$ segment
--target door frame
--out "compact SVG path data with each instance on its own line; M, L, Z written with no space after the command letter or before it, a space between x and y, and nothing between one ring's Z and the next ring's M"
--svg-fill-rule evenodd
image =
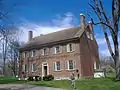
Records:
M42 78L44 75L44 66L47 66L47 75L49 75L49 67L47 62L43 62L42 65Z

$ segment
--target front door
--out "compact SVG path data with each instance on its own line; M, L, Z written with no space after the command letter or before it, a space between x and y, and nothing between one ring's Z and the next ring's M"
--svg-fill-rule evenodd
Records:
M44 76L47 76L47 66L44 66Z
M48 75L48 65L45 61L42 65L42 76L44 76Z

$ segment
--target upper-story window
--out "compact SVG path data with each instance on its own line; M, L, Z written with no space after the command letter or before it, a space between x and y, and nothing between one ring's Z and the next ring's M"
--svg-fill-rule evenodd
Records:
M28 57L27 56L27 52L24 52L24 58Z
M45 48L43 49L42 50L42 55L46 55L47 53L47 49Z
M38 71L37 70L37 66L35 62L33 65L32 63L32 72Z
M72 52L73 50L73 44L69 43L71 44L67 44L67 52Z
M32 50L30 53L30 57L32 57L36 56L36 50Z
M89 32L86 32L88 40L89 39L91 39L90 34Z
M60 47L59 45L55 47L55 54L56 54L61 52Z
M60 61L56 61L58 62L54 62L54 71L60 71L61 69L60 65Z
M66 62L65 66L66 64L66 69L69 70L75 70L75 60L70 60L66 61Z
M92 41L93 39L93 34L90 34L90 37Z

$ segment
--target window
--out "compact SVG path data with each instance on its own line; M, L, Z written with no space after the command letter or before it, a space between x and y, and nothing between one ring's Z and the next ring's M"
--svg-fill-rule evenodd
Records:
M72 52L73 50L73 44L67 44L67 52Z
M73 64L73 60L69 60L69 69L74 69Z
M37 70L37 66L34 62L34 64L32 64L32 72L38 71Z
M36 51L34 50L31 52L33 53L33 57L36 56Z
M60 61L56 61L58 62L54 62L54 71L60 71L61 67L60 69Z
M87 38L90 39L91 37L90 38L90 33L89 32L85 33L87 34Z
M90 37L92 41L93 39L93 34L90 34Z
M75 70L75 61L74 60L70 60L66 62L66 69L69 70Z
M24 52L24 58L28 57L27 56L27 52Z
M94 69L97 69L96 62L95 60L94 63Z
M28 66L26 64L25 66L25 72L29 71L28 70Z
M30 53L30 57L32 57L36 56L36 51L34 50L33 49Z
M45 48L43 49L42 50L42 55L46 55L47 53L47 49Z
M25 65L22 65L22 72L26 71L25 70Z
M60 53L60 46L56 46L55 49L55 54L58 53Z

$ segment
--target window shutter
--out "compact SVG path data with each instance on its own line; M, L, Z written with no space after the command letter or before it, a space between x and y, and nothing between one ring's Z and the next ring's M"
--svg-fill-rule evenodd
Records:
M57 48L53 47L50 49L52 50L52 54L55 54L56 50L55 49Z
M65 69L68 70L68 61L65 61Z
M25 65L22 65L22 72L26 71L25 70Z
M67 52L70 52L69 44L67 44L66 48L67 46Z
M39 50L41 51L41 55L44 55L44 50L43 49Z
M56 62L53 62L53 71L56 71Z
M60 70L63 70L64 68L64 62L62 61L60 61Z
M32 65L32 73L33 71L33 63Z
M75 43L72 43L72 51L75 51Z
M62 53L62 46L60 46L60 53Z
M76 60L74 60L73 63L73 69L76 69Z

